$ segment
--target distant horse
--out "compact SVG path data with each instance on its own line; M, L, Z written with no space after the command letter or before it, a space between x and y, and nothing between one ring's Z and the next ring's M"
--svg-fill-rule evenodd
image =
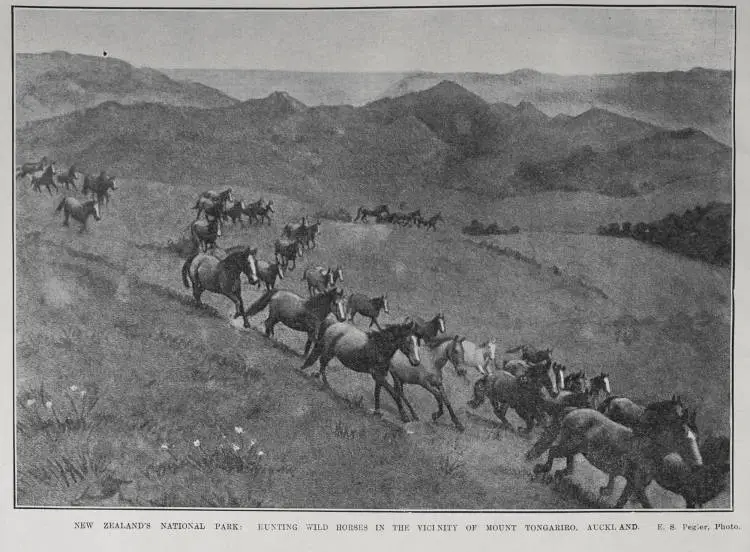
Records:
M203 192L199 197L194 205L193 209L197 210L196 220L199 219L203 212L208 212L213 216L221 217L223 219L227 218L226 212L227 208L226 205L233 202L232 189L231 187L223 191L218 193L212 190Z
M419 225L419 221L423 220L422 219L421 209L417 209L417 210L411 212L406 215L407 216L409 221L409 225Z
M356 372L369 373L375 381L374 400L376 413L380 414L380 389L384 387L396 403L402 421L409 422L403 408L400 394L393 388L387 380L391 360L395 353L400 350L414 367L420 364L421 358L413 323L391 325L382 330L366 333L348 323L325 321L321 329L320 338L300 369L304 370L320 359L320 375L325 385L329 386L326 375L326 369L331 359L336 358L345 366Z
M307 235L307 219L303 216L301 221L299 224L291 223L286 224L282 230L282 236L292 240L300 242L302 244L306 243Z
M321 224L318 220L315 224L310 225L305 228L304 245L309 249L315 249L316 245L316 239L320 234L320 228Z
M394 383L394 387L415 420L419 419L406 397L403 388L404 384L419 385L432 394L437 402L438 410L431 415L434 422L443 415L443 403L446 406L453 422L461 432L464 428L453 411L444 386L442 369L451 360L458 376L465 376L465 371L462 371L460 361L462 354L459 336L454 337L445 337L431 342L422 358L421 363L417 366L412 365L402 353L397 351L391 359L390 364L390 370Z
M420 344L425 340L432 340L440 333L445 333L446 330L444 314L439 313L427 322L419 316L407 317L405 323L413 321L416 326L416 334L420 340Z
M551 360L552 348L538 350L531 345L526 344L522 344L518 346L507 350L506 353L515 353L520 351L522 360L532 363L536 363Z
M82 194L87 195L90 193L96 197L98 203L101 205L109 203L109 190L115 191L118 189L115 184L116 178L115 176L107 177L104 171L102 171L99 176L95 178L89 174L84 175L84 181L82 189Z
M437 222L443 221L443 219L440 212L433 216L428 219L424 220L423 224L428 230L431 229L434 231L436 231Z
M16 168L16 172L15 179L21 178L39 171L43 171L49 163L48 159L45 155L39 162L35 163L24 163Z
M244 201L239 200L234 202L226 211L227 215L234 225L238 219L242 226L244 226L243 216L246 208Z
M684 498L687 509L701 508L707 502L713 499L726 488L726 477L730 469L730 443L728 437L709 437L700 447L700 452L704 462L703 466L690 467L678 453L672 453L666 456L658 466L654 475L654 480L663 488Z
M272 263L272 264L265 261L258 261L258 281L257 286L260 287L261 283L265 283L267 290L274 289L277 278L282 280L284 277L283 267L277 262Z
M408 226L412 220L411 216L407 213L402 213L398 212L396 213L392 213L389 222L403 226Z
M209 246L216 247L216 239L222 235L221 226L221 222L219 218L215 218L208 220L196 220L191 223L190 228L191 239L197 250L207 251Z
M55 169L54 164L49 164L44 171L41 176L32 176L31 182L32 188L36 191L41 192L41 186L45 186L50 194L51 196L52 194L51 188L54 186L56 193L59 189L55 182Z
M538 457L549 448L547 463L534 465L533 474L549 474L556 458L566 458L566 468L555 473L555 479L572 474L575 454L583 454L592 465L613 477L619 474L627 479L626 487L614 506L621 509L633 494L646 509L652 507L645 491L666 455L676 451L690 466L701 466L702 460L695 434L689 425L684 412L680 413L675 410L659 409L652 411L649 424L641 426L635 431L611 420L598 411L591 409L577 409L566 414L560 425L560 429L553 442L538 443L526 456L530 460Z
M521 433L528 434L534 429L536 421L543 421L543 413L541 404L542 398L538 390L529 385L523 383L522 380L505 371L499 371L493 374L486 375L474 382L473 397L467 404L473 409L477 409L488 397L496 417L502 422L503 427L514 430L506 416L508 408L513 408L526 425L525 429L520 429Z
M461 345L462 354L460 358L461 365L475 368L479 371L481 375L486 376L490 374L487 368L490 362L494 364L496 352L496 340L493 338L479 345L477 345L464 337L460 337L459 342Z
M306 268L303 272L301 281L306 281L309 295L311 296L317 293L321 293L333 286L335 282L334 277L334 272L331 268L325 269L320 266Z
M271 220L269 213L274 213L272 199L265 206L252 204L248 208L244 210L244 214L247 215L250 223L257 223L262 225L264 218L270 226Z
M78 189L76 183L78 178L78 174L76 170L75 165L71 165L68 171L64 174L60 174L56 175L56 179L58 183L65 186L68 191L71 187L77 191Z
M82 224L81 225L80 233L87 230L87 221L89 217L93 215L96 222L101 220L99 205L95 200L89 200L82 203L78 200L72 197L64 197L58 205L55 211L56 213L62 210L64 214L63 226L69 226L69 219L70 217Z
M266 336L270 338L274 335L274 327L279 322L296 331L306 332L308 336L303 355L308 355L311 345L317 340L321 324L329 313L334 313L339 321L345 321L345 314L343 302L343 292L339 289L333 288L321 294L312 297L306 300L293 292L285 290L269 290L247 309L247 316L253 316L269 305L269 315L265 322Z
M276 240L274 245L275 249L275 258L276 262L281 264L283 267L291 272L296 268L296 259L304 257L303 256L300 243L296 241L292 241L281 239ZM289 267L289 262L293 263L291 267Z
M357 313L370 318L370 328L374 325L380 330L382 329L377 320L381 310L387 314L389 313L387 296L385 294L374 298L370 298L360 293L354 293L350 295L347 304L347 314L351 322L354 323L354 318Z
M381 215L390 211L387 205L384 204L379 206L374 209L368 209L362 206L358 208L356 216L354 222L360 220L365 224L367 220L368 215L377 219Z
M199 253L185 261L182 268L182 277L183 283L186 288L192 287L194 297L198 306L202 305L201 296L204 291L208 291L224 295L234 302L236 308L234 318L243 317L244 328L249 328L250 324L245 313L241 292L240 274L244 272L250 284L254 284L258 281L257 262L255 258L258 250L244 247L230 252L222 261L214 256L203 253Z

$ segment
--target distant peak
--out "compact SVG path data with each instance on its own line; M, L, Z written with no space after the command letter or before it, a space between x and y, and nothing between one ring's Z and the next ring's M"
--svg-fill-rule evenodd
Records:
M523 68L507 73L510 75L515 77L524 78L532 78L537 77L543 75L540 72L529 68Z
M528 116L541 116L546 118L547 116L545 113L538 109L535 105L528 101L524 100L518 104L517 108L516 108L518 112Z

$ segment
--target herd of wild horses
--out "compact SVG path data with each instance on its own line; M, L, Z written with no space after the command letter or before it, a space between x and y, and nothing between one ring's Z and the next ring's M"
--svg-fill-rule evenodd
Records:
M612 395L609 375L603 372L589 379L583 371L572 372L552 358L552 349L540 350L526 344L508 349L506 353L520 353L520 359L500 360L495 339L476 344L459 335L446 335L446 319L441 312L428 321L413 315L396 324L381 326L377 319L381 312L389 313L388 297L354 293L347 297L337 284L344 282L342 267L309 266L301 274L310 295L305 298L291 291L276 288L276 282L295 270L297 259L316 247L321 221L310 224L307 219L285 225L274 245L274 262L257 259L257 249L242 245L224 250L216 244L225 222L271 223L274 202L261 199L250 204L234 199L231 188L221 192L205 191L192 208L198 212L189 229L194 249L182 266L183 286L191 288L198 306L204 291L225 295L235 304L235 318L241 317L245 327L250 327L248 318L268 308L264 334L271 338L278 323L307 335L301 371L319 363L319 377L328 386L326 367L334 358L353 371L368 374L374 379L374 411L380 413L380 392L384 388L396 404L402 421L409 422L404 405L414 420L419 419L404 391L406 385L419 385L433 395L438 406L431 420L441 418L445 407L458 431L465 429L452 407L443 380L443 368L451 363L457 376L468 382L467 367L480 372L467 405L474 410L488 400L503 427L515 431L505 416L511 407L526 425L517 431L528 437L539 424L542 432L525 457L530 461L547 452L547 462L534 465L532 477L542 474L547 481L571 474L576 454L583 454L591 464L610 476L607 485L599 489L602 498L612 493L617 475L627 481L615 507L622 508L630 497L651 508L645 489L653 481L684 498L688 508L700 507L723 490L729 466L729 440L725 437L708 437L699 448L695 411L687 408L679 397L642 406L625 397ZM85 231L88 215L100 220L100 207L109 200L109 190L116 190L114 177L81 175L74 167L60 176L45 157L39 164L27 163L17 169L17 178L30 175L34 191L64 185L69 189L82 177L84 193L94 196L83 203L70 196L63 198L57 209L77 220ZM367 222L368 217L405 226L414 225L435 229L440 213L425 221L419 210L409 213L391 213L385 204L373 209L359 208L355 221ZM245 309L240 288L243 273L249 284L267 289L258 300ZM367 332L354 325L357 313L370 321ZM555 458L565 459L566 467L549 477Z

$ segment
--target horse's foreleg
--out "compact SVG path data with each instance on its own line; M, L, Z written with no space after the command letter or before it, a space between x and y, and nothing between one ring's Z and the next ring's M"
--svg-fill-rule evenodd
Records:
M203 290L194 280L193 285L193 293L197 306L202 306L201 295L202 297Z
M395 391L391 385L386 381L384 373L377 376L373 376L376 380L376 390L378 389L378 385L386 389L396 403L398 408L401 419L404 422L408 422L409 420L403 408L402 402L399 395ZM379 402L376 406L376 411L379 411Z
M379 331L382 331L382 329L377 320L375 317L371 317L371 322L369 326L370 327L372 327L373 324L377 327Z
M506 418L506 414L508 409L508 405L500 402L493 398L490 401L494 412L496 416L502 423L504 427L509 429L513 429L511 425Z

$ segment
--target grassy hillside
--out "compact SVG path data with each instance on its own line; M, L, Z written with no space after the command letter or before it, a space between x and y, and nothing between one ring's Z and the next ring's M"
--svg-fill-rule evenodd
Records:
M47 118L91 107L109 101L117 101L124 104L139 102L159 102L178 106L213 107L230 105L238 101L209 86L195 82L178 82L155 70L147 68L137 68L119 59L70 54L62 51L40 54L17 54L16 59L16 117L20 123Z
M18 359L20 502L69 505L74 499L95 504L179 506L197 505L314 507L561 508L589 505L603 478L583 463L575 482L582 488L575 499L526 480L531 467L522 458L530 442L496 428L487 404L470 416L465 405L471 388L449 370L446 374L448 393L468 431L458 435L447 420L407 424L402 430L390 398L383 396L384 422L366 415L372 404L372 381L333 363L329 374L333 392L323 390L317 380L297 375L303 341L295 332L278 326L276 347L257 332L266 315L255 316L250 332L230 322L231 302L206 293L207 310L197 310L178 278L181 259L169 252L168 241L179 239L194 215L189 207L201 188L124 179L101 223L93 223L89 235L62 229L51 200L19 185L17 212L18 244ZM522 233L485 240L468 240L452 222L435 233L377 225L324 222L319 248L301 263L344 264L346 290L372 294L389 293L392 323L409 314L445 313L449 331L477 341L496 336L501 350L525 342L554 347L556 357L570 367L611 373L614 391L645 401L679 393L699 408L702 431L728 432L730 270L689 261L632 241L588 235ZM271 227L228 230L220 245L247 243L259 246L261 258L269 259L282 224L312 210L312 205L269 194L265 187L248 183L235 191L249 200L261 195L276 202L277 216ZM80 388L99 397L83 428L67 402L66 388L80 411ZM434 409L434 399L421 389L406 390L424 421ZM43 467L47 459L56 460L79 481L66 482ZM681 500L653 486L649 491L658 506L679 506ZM282 282L282 287L302 292L301 268ZM233 427L243 427L240 460L225 443L240 440ZM43 386L47 395L28 406L27 400ZM130 481L111 494L113 477ZM260 296L258 291L244 290L246 304ZM60 423L42 403L51 399ZM720 496L715 505L726 505L727 496ZM65 467L65 457L80 474Z

